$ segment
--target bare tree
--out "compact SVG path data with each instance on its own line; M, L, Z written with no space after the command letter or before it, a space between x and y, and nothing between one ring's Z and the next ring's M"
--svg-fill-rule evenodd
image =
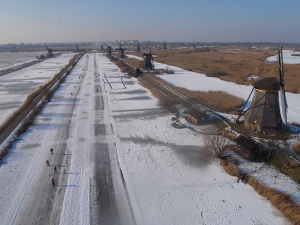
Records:
M231 141L230 140L219 133L215 134L217 133L210 132L209 134L205 135L205 142L206 146L213 150L215 156L219 158L223 158L224 157L224 153L226 149L226 145L230 144Z

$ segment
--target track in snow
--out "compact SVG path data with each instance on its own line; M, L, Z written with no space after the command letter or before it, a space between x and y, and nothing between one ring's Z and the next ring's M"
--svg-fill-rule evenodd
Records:
M109 106L106 94L107 94L105 88L101 82L100 76L105 76L105 78L111 88L115 86L114 82L109 82L104 72L99 74L97 59L94 57L94 78L95 84L94 88L96 96L94 97L95 105L94 112L95 110L94 132L93 132L95 140L92 155L94 166L93 178L91 182L91 224L135 224L135 222L130 203L128 197L126 187L123 181L120 167L118 162L116 145L114 139L114 135L108 112ZM115 83L123 83L120 77L117 76L119 80Z
M23 141L37 147L24 171L24 178L20 180L20 188L13 201L12 207L7 210L6 224L121 224L136 224L123 177L119 164L114 134L109 113L109 104L103 82L103 71L97 67L101 59L91 54L81 58L80 63L69 76L54 96L51 102L44 108L42 113L37 118L36 124L31 127L18 144L22 146ZM53 176L56 182L56 187L52 186L50 181ZM50 147L54 148L54 154L49 154ZM54 173L53 166L57 166L58 173ZM45 160L50 160L50 166L46 166ZM116 75L119 79L118 83L122 84L120 77ZM87 189L86 180L89 184Z

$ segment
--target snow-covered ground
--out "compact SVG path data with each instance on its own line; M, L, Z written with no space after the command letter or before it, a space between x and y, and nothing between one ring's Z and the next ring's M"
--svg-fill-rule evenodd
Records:
M45 60L37 64L2 76L0 76L0 84L1 82L0 91L0 111L1 115L0 120L0 124L2 124L16 109L20 107L27 97L30 94L40 86L46 83L65 66L74 55L74 53L67 54L63 54L56 57ZM16 54L14 53L6 53L9 54Z
M36 60L36 56L44 55L48 52L44 51L31 51L29 52L0 52L0 71L4 69L10 68L10 67L19 65L24 63L29 62Z
M55 94L51 102L45 106L42 113L36 119L35 123L14 145L0 166L0 217L3 224L95 224L106 221L101 212L97 214L97 198L93 194L97 195L95 174L112 179L113 199L117 203L116 214L121 218L126 218L127 224L289 224L278 211L265 199L260 196L248 185L236 182L236 178L228 175L211 155L210 151L204 146L204 137L191 129L178 129L172 126L171 114L159 106L158 102L147 89L140 85L137 79L121 73L117 67L101 54L87 54L80 61ZM109 163L104 168L101 159L97 154L102 152L107 153ZM56 179L58 186L52 187L50 181L52 176ZM58 166L58 174L53 173L53 164ZM45 165L46 159L50 160L51 167ZM111 172L107 173L103 171L108 165ZM54 155L49 154L50 147L54 148ZM46 68L40 68L37 73L44 72ZM100 192L100 197L104 197L104 193ZM123 177L120 180L120 170ZM97 158L101 165L97 165Z
M290 50L283 50L283 62L286 64L300 64L300 52L298 52ZM277 62L278 60L278 55L273 55L275 56L271 56L266 59L265 62Z

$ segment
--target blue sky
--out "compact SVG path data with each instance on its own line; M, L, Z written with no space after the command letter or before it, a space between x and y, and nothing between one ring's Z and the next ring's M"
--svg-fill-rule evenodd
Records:
M71 42L137 39L141 41L150 39L152 41L200 41L236 42L253 41L258 42L262 41L277 42L300 42L299 18L300 0L275 0L271 1L261 0L187 0L183 1L173 0L115 0L111 1L103 0L0 0L0 44L12 43L55 42Z

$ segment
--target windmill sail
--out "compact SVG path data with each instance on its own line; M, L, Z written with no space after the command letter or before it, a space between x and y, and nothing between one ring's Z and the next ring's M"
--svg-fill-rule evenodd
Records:
M285 124L287 124L287 108L288 108L285 91L284 86L285 85L284 78L283 58L282 50L282 46L278 46L278 57L279 69L280 83L279 81L280 86L280 90L279 95L280 95L279 99L280 105L280 111L282 119Z

